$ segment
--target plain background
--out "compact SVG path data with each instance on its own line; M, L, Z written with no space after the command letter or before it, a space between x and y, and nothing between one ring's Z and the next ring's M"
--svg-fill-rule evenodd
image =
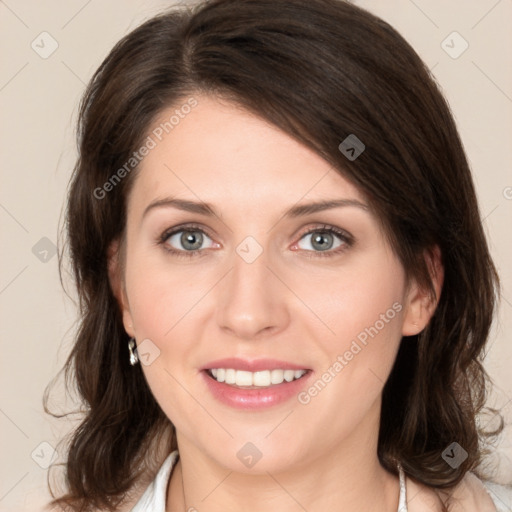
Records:
M2 236L0 283L1 332L0 433L0 511L39 511L48 499L46 465L61 436L71 428L72 422L55 420L43 412L42 397L45 387L63 366L73 340L76 314L73 302L64 294L59 280L55 247L66 189L76 155L74 126L78 104L86 83L114 44L141 22L174 3L169 1L115 0L104 2L96 0L47 0L10 0L0 1L0 35L3 51L0 73L0 109L3 114L0 135L1 155L0 219ZM500 407L509 425L493 459L499 466L501 483L512 481L512 310L512 245L510 231L512 212L512 64L510 59L512 0L435 1L417 0L363 0L354 2L385 19L408 40L432 70L452 107L474 174L484 224L503 285L503 300L491 338L485 366L497 385L489 403ZM75 405L57 393L50 404L59 412ZM50 56L46 56L54 44L59 46ZM56 461L64 460L64 453L58 453Z

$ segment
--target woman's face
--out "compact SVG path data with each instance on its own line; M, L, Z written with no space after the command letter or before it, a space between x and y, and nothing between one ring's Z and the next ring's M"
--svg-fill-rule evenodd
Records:
M178 431L178 440L232 470L248 472L254 458L259 458L255 471L267 471L305 463L323 454L334 454L338 449L377 443L382 388L392 368L402 335L418 333L424 324L415 285L407 287L403 267L391 249L378 222L361 193L322 158L262 119L208 96L194 96L199 103L166 134L156 129L174 114L175 106L164 112L148 133L155 145L143 159L128 202L124 286L122 302L124 327L137 341L144 374L154 396ZM205 369L224 369L259 370L253 373L226 371L227 378L236 378L235 385L215 382ZM280 372L287 368L308 370L298 381L271 384L302 373ZM257 389L237 388L236 383L258 385ZM322 208L323 203L337 201L339 206ZM229 357L238 361L215 363Z

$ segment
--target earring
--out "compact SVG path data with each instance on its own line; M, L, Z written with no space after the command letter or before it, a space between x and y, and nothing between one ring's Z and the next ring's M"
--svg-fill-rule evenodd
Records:
M131 338L128 343L129 353L130 358L129 359L131 365L134 366L138 363L139 359L137 353L135 339Z

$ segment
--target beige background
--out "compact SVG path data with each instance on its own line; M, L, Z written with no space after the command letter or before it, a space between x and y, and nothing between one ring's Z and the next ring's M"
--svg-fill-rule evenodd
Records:
M47 499L46 472L37 462L44 465L68 424L51 419L42 410L42 391L63 365L73 339L75 312L73 303L64 295L59 282L56 257L53 253L65 192L75 156L74 125L78 103L86 82L117 40L146 19L173 3L168 1L117 0L108 2L78 0L66 1L0 0L0 36L3 50L0 74L0 109L3 114L0 135L1 155L0 217L2 240L0 283L1 339L0 426L0 511L39 511ZM512 246L510 231L512 212L512 64L510 59L512 0L435 1L417 0L363 0L355 2L386 19L411 43L433 71L453 109L474 172L482 213L495 261L501 274L504 295L485 366L497 384L491 402L501 407L510 425L512 419ZM508 426L495 457L502 482L512 482L512 426ZM59 46L46 60L39 54L51 49L52 37ZM449 55L442 46L454 55L462 49L465 41L470 45L457 59ZM52 405L62 410L67 405L57 396Z

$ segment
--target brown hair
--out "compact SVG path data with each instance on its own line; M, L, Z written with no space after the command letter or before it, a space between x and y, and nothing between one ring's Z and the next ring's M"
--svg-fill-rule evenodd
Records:
M395 460L399 460L408 475L429 486L444 488L457 484L468 470L479 470L486 439L502 431L504 420L493 433L480 430L475 419L483 409L490 380L481 362L493 315L498 280L484 236L469 166L448 106L429 71L409 44L387 23L351 3L335 0L214 0L190 9L177 9L154 17L123 38L113 49L91 79L80 106L78 135L79 157L70 183L65 224L72 269L79 295L80 323L75 343L64 368L77 389L87 411L71 437L66 465L67 494L51 502L76 511L102 507L112 511L157 458L177 448L173 426L153 398L140 367L130 367L127 352L128 338L108 279L107 252L112 241L121 238L125 227L127 197L137 169L112 186L104 199L95 194L141 145L153 120L163 110L196 93L214 94L228 99L269 121L322 156L368 197L408 275L432 290L425 253L439 246L445 271L444 283L435 314L424 332L402 341L393 370L384 387L378 453L382 466L396 473ZM349 134L355 134L367 148L352 162L337 147ZM455 470L442 459L442 451L455 440L469 455Z

